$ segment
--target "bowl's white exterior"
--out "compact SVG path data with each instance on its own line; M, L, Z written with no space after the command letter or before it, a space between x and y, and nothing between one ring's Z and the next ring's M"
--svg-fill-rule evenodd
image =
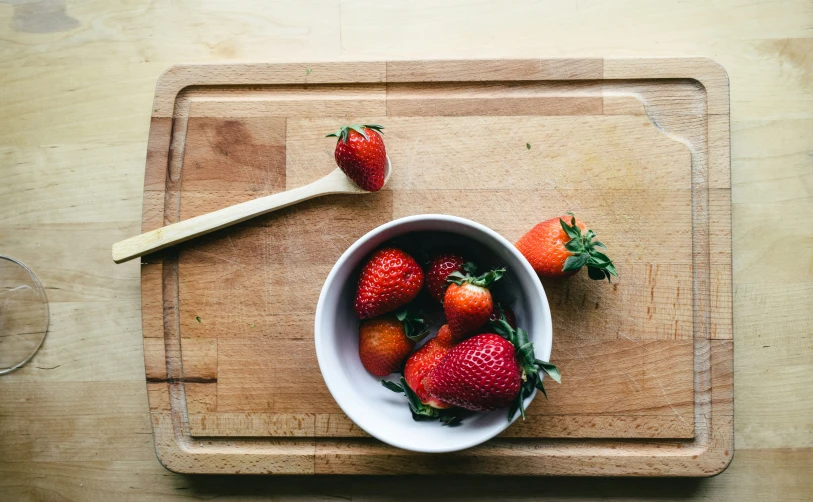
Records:
M537 358L549 361L552 344L552 329L549 305L542 285L528 262L510 242L492 230L478 223L454 216L430 214L405 217L382 225L363 236L343 253L328 275L318 301L315 318L315 346L320 369L330 392L345 414L366 432L384 442L400 448L421 452L449 452L469 448L491 439L509 426L506 409L485 413L478 413L465 419L461 426L454 427L442 426L436 421L416 422L411 418L405 397L385 389L374 376L364 369L358 356L358 322L353 307L356 285L351 276L362 260L383 243L399 235L413 232L436 231L460 234L483 244L506 266L518 288L518 300L512 305L520 327L526 330L535 346ZM525 400L526 407L534 397L535 393ZM387 379L397 380L394 375Z

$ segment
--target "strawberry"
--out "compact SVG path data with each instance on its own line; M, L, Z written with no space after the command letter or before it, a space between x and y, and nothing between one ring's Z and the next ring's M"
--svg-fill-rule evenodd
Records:
M396 313L362 321L359 327L359 355L365 369L377 377L385 376L395 372L402 368L404 362L416 343L429 332L423 328L423 320L406 311Z
M475 335L455 346L436 368L425 377L423 384L429 394L439 400L473 411L491 411L507 406L518 396L521 385L521 369L517 361L514 347L510 342L498 335L491 333Z
M454 340L458 342L484 325L489 319L493 310L493 300L488 286L501 278L506 269L497 269L478 277L474 277L468 274L457 272L450 274L447 280L451 283L446 290L443 303L445 315Z
M534 387L544 391L539 373L544 372L558 382L562 381L559 370L550 363L535 359L533 345L524 331L520 329L515 330L502 318L494 324L499 334L491 333L479 334L456 345L438 365L424 378L423 385L431 397L471 411L491 411L510 405L508 419L512 420L518 409L525 419L524 401L533 391Z
M342 127L337 131L326 136L338 138L334 155L336 163L345 174L362 189L373 192L381 189L384 185L386 165L386 152L382 137L379 133L384 127L377 125L363 125L353 124Z
M596 248L606 248L605 244L594 240L595 234L592 230L582 233L585 229L585 225L570 214L570 224L566 222L567 216L550 219L538 224L516 242L516 246L529 262L539 276L554 278L563 278L574 274L586 264L590 279L601 280L605 278L609 281L611 276L619 276L611 260Z
M423 284L423 271L417 262L408 253L396 248L384 248L373 253L363 267L360 276L354 305L357 316L361 319L372 318L392 311L413 300L419 293Z
M423 404L438 409L450 408L452 406L429 396L424 387L422 382L425 376L434 369L452 348L452 342L448 325L443 325L438 332L437 336L429 341L422 347L408 358L404 370L404 376L406 383L414 392Z
M452 253L441 253L432 257L426 269L425 277L426 287L430 295L442 304L445 292L449 284L447 281L448 276L454 272L461 272L466 271L467 262L462 256ZM473 263L471 267L473 270Z

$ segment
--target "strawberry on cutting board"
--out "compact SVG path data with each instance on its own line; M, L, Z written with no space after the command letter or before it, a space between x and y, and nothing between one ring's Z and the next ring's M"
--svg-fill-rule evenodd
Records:
M447 281L448 276L455 272L464 272L468 262L464 257L457 253L444 252L432 256L426 269L425 276L426 289L433 298L442 303L446 289L450 285Z
M386 163L386 152L383 140L379 132L384 128L379 125L363 125L353 124L342 127L337 131L326 136L338 138L334 154L335 160L342 171L355 183L361 188L368 191L378 191L383 187L385 179Z
M494 308L493 298L488 288L491 284L500 279L504 273L506 269L496 269L477 277L473 276L468 273L454 272L446 279L450 282L444 297L443 305L448 324L455 342L459 342L488 322Z
M441 401L472 411L489 411L499 409L510 405L508 419L512 420L518 409L525 419L524 401L536 388L544 391L539 372L546 373L557 382L561 381L559 370L552 364L535 358L533 345L529 340L526 332L521 329L514 330L503 318L494 324L498 333L478 334L456 345L437 366L422 381L429 395Z
M610 259L597 248L607 248L603 243L594 240L595 234L592 230L585 231L585 225L571 214L547 220L538 224L516 242L516 246L529 262L539 276L553 278L561 278L570 276L578 272L582 267L587 266L589 278L596 280L610 280L610 276L618 276L615 266Z
M424 328L423 320L404 310L397 313L362 321L359 327L359 355L365 369L374 375L380 377L399 371L403 366L404 362L416 343L422 339L428 332Z
M365 319L375 317L395 310L413 300L420 292L423 285L423 271L414 258L402 250L390 247L375 251L363 266L360 276L354 305L355 311L359 319Z

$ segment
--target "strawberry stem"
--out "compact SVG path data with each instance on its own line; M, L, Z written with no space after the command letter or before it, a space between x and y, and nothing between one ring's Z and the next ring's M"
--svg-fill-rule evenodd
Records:
M453 272L447 277L447 281L459 285L466 283L481 287L486 288L498 280L502 278L506 270L505 268L501 268L492 270L480 276L472 276L467 270L465 274L458 271Z
M407 337L414 342L418 342L424 338L429 332L424 319L420 317L420 313L406 308L404 308L395 313L396 319L402 322Z
M565 272L578 270L587 265L589 277L594 280L602 280L606 278L610 283L610 276L618 276L617 270L609 257L595 248L600 247L606 249L605 245L599 241L593 240L596 235L591 229L583 234L578 226L572 213L567 213L572 217L569 225L565 220L560 218L560 224L570 240L565 244L565 248L573 254L566 259L563 270Z
M523 421L525 417L524 400L533 392L534 388L538 389L547 397L540 374L545 373L558 383L561 383L561 373L555 365L535 358L533 343L529 340L527 332L519 328L515 330L508 323L505 316L501 315L500 319L491 323L496 333L509 341L515 347L517 358L521 368L523 377L519 392L509 409L508 418L510 422L519 410Z
M348 139L350 130L357 132L365 138L365 140L370 140L365 129L373 130L377 132L381 133L384 127L380 125L374 124L358 125L360 124L348 124L350 125L345 125L335 132L326 135L326 137L338 137L340 142L346 143Z
M444 409L437 409L422 403L417 395L408 385L403 375L400 376L400 383L383 380L379 381L383 386L392 391L406 396L412 416L414 421L434 420L438 420L444 425L452 427L462 424L462 420L467 416L469 412L458 408Z

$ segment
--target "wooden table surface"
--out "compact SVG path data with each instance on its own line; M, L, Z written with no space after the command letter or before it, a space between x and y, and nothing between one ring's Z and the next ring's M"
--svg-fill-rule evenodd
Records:
M813 212L813 4L809 0L765 2L696 0L679 2L513 1L509 9L496 2L335 0L187 2L0 0L0 253L19 258L35 270L46 287L51 309L51 328L43 348L24 369L0 378L0 500L149 500L193 498L303 500L343 499L366 500L424 499L429 492L444 500L618 499L809 500L813 497ZM730 75L733 209L736 452L731 467L718 477L700 480L417 478L297 478L181 476L165 471L154 455L144 379L138 263L112 264L110 244L139 232L147 134L155 81L165 67L180 62L361 60L443 58L570 57L709 56L724 64Z

